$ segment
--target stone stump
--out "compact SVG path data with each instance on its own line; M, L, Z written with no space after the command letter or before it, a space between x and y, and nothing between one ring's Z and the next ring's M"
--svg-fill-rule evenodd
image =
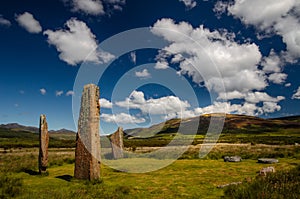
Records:
M124 147L123 142L123 137L124 133L122 127L119 127L115 133L109 136L109 139L111 144L112 150L112 154L114 159L119 159L124 157L123 150Z
M78 124L78 130L76 138L75 163L74 177L78 179L95 180L100 178L100 134L99 136L100 110L99 97L100 93L99 91L99 87L93 84L84 85L84 89L82 95L80 112Z
M45 115L41 115L40 117L39 132L39 161L38 159L39 165L39 173L41 174L46 173L46 171L48 164L48 152L49 138L48 129L48 125L46 121L46 117Z

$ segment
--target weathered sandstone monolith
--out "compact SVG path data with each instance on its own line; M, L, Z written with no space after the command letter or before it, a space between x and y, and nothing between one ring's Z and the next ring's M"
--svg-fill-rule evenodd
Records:
M40 117L39 132L39 172L40 174L45 173L48 165L48 149L49 141L48 126L46 121L46 117L45 115L41 115Z
M81 105L79 118L78 125L78 129L76 141L75 160L75 164L74 177L78 179L95 180L100 178L100 143L99 126L100 120L99 87L92 84L87 84L84 88L81 100Z
M112 150L112 154L114 159L119 159L124 157L123 150L124 145L123 144L123 135L124 133L122 127L119 127L115 133L109 136L109 137L111 144Z

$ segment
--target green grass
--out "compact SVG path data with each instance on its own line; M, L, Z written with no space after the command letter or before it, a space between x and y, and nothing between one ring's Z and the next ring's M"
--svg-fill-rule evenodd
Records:
M13 176L12 174L3 173L0 177L0 198L2 199L7 198L14 197L18 195L22 192L22 187L23 183L21 178Z
M291 145L276 145L278 146L270 145L252 145L248 144L234 145L231 144L227 145L217 144L212 150L206 157L206 159L220 159L226 156L232 156L237 155L242 157L242 159L251 159L255 160L259 158L293 158L300 159L300 147ZM200 147L192 147L182 155L181 159L193 159L198 158L199 154Z
M20 198L61 198L65 199L72 198L221 198L224 194L224 189L217 189L217 186L233 182L255 179L259 170L267 165L258 164L256 160L248 159L240 163L226 163L221 159L214 160L208 159L186 159L178 160L166 167L156 171L138 174L121 172L102 164L101 169L101 180L96 182L90 182L73 179L74 166L73 162L74 158L72 151L62 151L58 149L51 149L49 153L49 161L48 176L43 176L37 175L37 151L28 149L22 156L17 153L0 154L0 176L5 176L4 178L0 178L1 182L6 182L5 187L0 187L2 199L11 197ZM130 168L135 170L139 168L151 166L144 164L147 159L137 159L108 160L109 163L117 167L121 164L124 170L130 171ZM295 165L300 163L300 160L295 158L280 158L278 164L274 165L277 171L283 171L295 167ZM153 164L162 164L165 160L152 159ZM17 190L12 195L6 194L13 189ZM233 147L227 147L228 152Z

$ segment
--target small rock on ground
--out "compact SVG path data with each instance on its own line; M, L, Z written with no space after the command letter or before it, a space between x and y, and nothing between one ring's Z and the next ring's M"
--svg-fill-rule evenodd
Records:
M277 163L280 162L276 159L270 158L260 158L259 160L258 158L258 163L271 164Z
M222 159L224 159L224 162L241 162L242 160L243 159L239 156L226 156Z

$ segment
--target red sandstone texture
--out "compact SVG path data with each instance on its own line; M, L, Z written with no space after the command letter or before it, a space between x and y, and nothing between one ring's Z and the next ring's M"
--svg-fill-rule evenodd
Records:
M111 144L112 150L112 154L114 159L119 159L124 157L123 150L124 145L123 144L123 137L124 133L122 128L120 126L117 131L113 134L109 136L109 137Z
M48 125L46 121L46 117L45 115L41 115L40 118L39 135L39 143L40 141L39 150L39 173L45 173L48 165L48 150L49 140Z
M74 177L78 179L94 180L100 178L100 134L99 136L100 111L99 96L100 94L98 86L91 84L87 84L84 88L81 100L81 106L78 124L78 129L76 141L75 160L75 164Z

